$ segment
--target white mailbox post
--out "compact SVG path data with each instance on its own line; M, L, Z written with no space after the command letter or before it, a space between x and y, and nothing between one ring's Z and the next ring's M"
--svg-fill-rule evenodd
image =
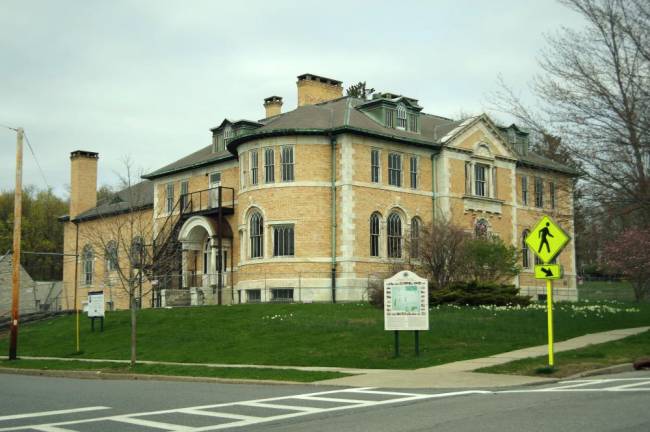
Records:
M427 280L410 271L400 271L390 278L384 280L384 325L386 330L395 332L395 357L399 356L399 331L414 331L415 337L415 353L419 356L419 330L429 330L428 284Z

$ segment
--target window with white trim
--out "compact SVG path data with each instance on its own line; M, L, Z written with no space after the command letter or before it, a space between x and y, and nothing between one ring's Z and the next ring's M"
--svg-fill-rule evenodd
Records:
M549 182L549 197L550 205L551 209L555 209L556 203L555 183L553 182Z
M273 227L274 236L273 251L273 256L277 257L284 256L294 256L295 253L294 248L294 225L277 225Z
M414 217L411 221L411 257L416 259L419 257L420 229L421 223L418 217Z
M261 290L259 289L248 289L250 290L246 290L246 302L249 303L257 303L261 302Z
M481 239L487 239L488 237L488 223L486 220L481 218L476 222L475 227L475 237Z
M171 213L173 211L174 205L174 184L169 182L166 186L166 204L165 208L167 213Z
M387 222L387 254L389 258L402 258L402 221L400 217L397 213L394 212L389 215Z
M534 191L535 193L535 206L539 208L543 208L543 179L539 177L535 177Z
M370 218L370 256L375 257L379 257L380 239L380 215L377 213L373 213Z
M255 186L256 185L258 184L258 154L257 150L251 150L250 155L250 167L251 185Z
M376 149L371 149L371 182L375 183L379 183L380 169L380 152Z
M407 126L407 119L406 110L404 106L400 104L400 105L397 106L397 128L399 129L403 129L405 130Z
M522 195L521 200L522 198L522 205L528 205L528 177L526 176L522 176L521 179Z
M411 156L410 159L410 187L413 189L417 189L418 181L418 160L417 156Z
M265 179L265 183L270 183L274 182L274 149L270 147L265 149Z
M396 153L390 153L388 156L388 173L389 185L394 186L401 187L402 166L402 162L401 155Z
M281 159L282 181L285 182L294 181L294 150L292 146L284 146L281 150Z
M263 257L263 218L258 212L254 212L250 219L249 233L250 237L250 258L259 258Z
M294 290L291 288L272 288L271 291L271 302L292 302L294 299Z
M418 130L418 115L416 114L408 114L409 124L409 131L413 132L417 132Z
M94 261L94 253L93 249L91 245L88 244L83 247L82 257L83 279L84 285L93 285Z
M475 182L474 180L475 185L474 192L475 195L484 197L487 196L487 178L488 166L481 164L475 164L474 166Z
M522 233L522 267L526 269L530 268L530 253L529 248L525 240L528 236L530 232L529 230L524 230Z
M385 112L385 123L386 127L393 128L394 124L393 120L394 110L390 109L386 109Z
M107 272L115 271L118 267L118 252L117 245L116 241L112 240L107 243L105 254L106 258L106 268Z

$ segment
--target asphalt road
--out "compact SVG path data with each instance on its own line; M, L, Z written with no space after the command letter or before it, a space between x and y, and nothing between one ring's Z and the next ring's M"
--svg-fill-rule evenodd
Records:
M0 374L0 432L14 430L58 432L71 431L192 431L225 430L238 431L328 431L337 432L370 431L590 431L650 431L650 372L636 372L569 381L543 386L531 386L505 390L482 389L411 391L373 388L357 389L303 385L247 385L151 381L86 380Z

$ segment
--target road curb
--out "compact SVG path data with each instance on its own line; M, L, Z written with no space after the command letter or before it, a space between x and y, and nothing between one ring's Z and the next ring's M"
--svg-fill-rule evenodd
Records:
M596 369L585 371L572 375L563 378L563 380L570 379L601 375L616 373L632 372L634 369L631 362L622 364Z
M238 379L230 378L202 377L163 375L132 374L118 373L106 373L99 371L69 371L15 368L6 368L0 368L0 374L26 375L83 379L108 380L129 380L152 381L191 382L238 384L254 384L277 385L313 385L313 383L306 382L271 380Z

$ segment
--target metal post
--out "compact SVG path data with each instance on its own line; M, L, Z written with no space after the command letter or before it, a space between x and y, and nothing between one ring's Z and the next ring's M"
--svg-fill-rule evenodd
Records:
M395 330L394 333L395 354L396 359L398 356L399 358L399 331Z
M14 221L12 267L12 317L10 329L10 337L9 360L15 360L17 356L18 323L19 319L20 274L20 257L21 235L22 199L22 175L23 153L23 128L16 129L17 134L16 157L15 192L14 199Z
M217 283L218 299L218 304L221 305L222 303L222 293L223 283L222 279L223 265L222 242L223 222L222 194L222 188L220 185L218 188L218 242L217 246L218 254L217 252L218 264L218 279Z
M78 306L78 272L79 256L78 252L79 242L79 227L78 223L74 222L76 229L75 252L76 255L75 262L74 293L74 299L75 321L75 330L76 352L80 352L80 314Z
M420 352L419 339L419 331L417 330L414 331L415 343L415 355L418 356L419 356Z
M553 302L552 281L548 278L546 282L547 294L547 308L548 314L547 318L548 330L548 359L549 367L554 367L554 363L553 330Z

